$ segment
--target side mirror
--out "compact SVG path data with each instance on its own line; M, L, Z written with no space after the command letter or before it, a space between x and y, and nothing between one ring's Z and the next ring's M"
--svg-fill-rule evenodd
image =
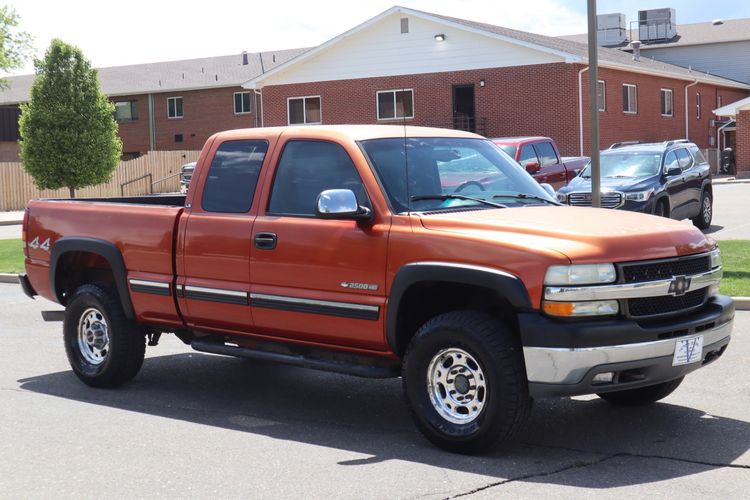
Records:
M680 167L672 167L668 169L667 168L666 176L669 177L681 175L682 171Z
M525 164L525 166L526 171L530 174L534 174L540 171L541 167L539 163L537 162L529 162Z
M368 208L359 205L356 196L352 190L348 189L333 189L323 191L318 195L316 205L316 213L317 217L325 219L346 219L367 221L372 220L373 216L372 211Z
M556 199L556 194L554 188L550 184L546 183L541 183L540 186L554 199Z

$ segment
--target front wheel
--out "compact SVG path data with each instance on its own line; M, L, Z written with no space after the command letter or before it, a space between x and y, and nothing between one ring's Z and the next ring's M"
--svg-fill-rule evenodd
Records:
M403 363L403 386L412 416L419 430L435 445L449 451L461 453L472 453L482 451L497 442L509 438L527 418L531 407L520 343L512 331L490 315L474 311L457 311L437 316L421 327L410 342Z
M64 339L67 357L76 376L86 384L95 387L115 387L123 384L135 377L142 365L145 354L145 333L132 322L126 318L116 294L106 285L94 284L85 284L76 289L67 305L63 328Z
M704 230L710 227L712 219L712 196L710 192L706 190L704 190L701 197L701 212L696 217L692 218L693 224L700 229Z
M666 397L676 390L678 386L683 382L684 376L670 381L645 387L620 391L596 394L602 399L612 404L624 406L639 406L653 403Z

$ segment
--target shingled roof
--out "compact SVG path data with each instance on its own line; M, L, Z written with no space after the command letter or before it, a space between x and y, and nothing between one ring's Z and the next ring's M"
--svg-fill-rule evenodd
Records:
M309 48L303 48L257 53L247 53L247 64L243 64L243 54L133 65L98 68L103 93L110 96L129 95L182 91L222 87L239 87L242 83L263 73L305 52ZM7 78L9 87L0 91L0 104L14 104L28 101L31 86L36 75L23 75Z

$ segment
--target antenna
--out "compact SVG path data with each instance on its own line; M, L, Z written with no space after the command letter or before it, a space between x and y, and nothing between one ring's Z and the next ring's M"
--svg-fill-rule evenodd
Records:
M404 148L404 156L405 168L406 184L407 206L407 212L411 214L411 199L410 188L409 175L408 152L407 142L406 117L405 113L402 113L403 140ZM394 97L394 115L397 110L396 103L395 94ZM401 87L402 99L403 99L405 92L405 88Z

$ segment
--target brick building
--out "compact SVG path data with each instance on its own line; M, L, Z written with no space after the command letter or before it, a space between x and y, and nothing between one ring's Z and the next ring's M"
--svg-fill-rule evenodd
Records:
M272 52L239 54L235 55L98 69L102 90L115 103L120 135L123 141L124 156L134 156L152 150L199 150L210 135L221 130L258 126L258 99L252 91L241 88L242 83L302 53L308 49L294 49ZM8 78L9 88L0 89L0 161L18 161L18 128L2 117L14 115L17 122L19 103L27 102L34 74Z
M327 42L245 83L243 87L259 92L263 104L261 121L267 126L294 123L397 123L464 128L489 136L546 135L553 137L566 155L588 152L587 44L399 7L394 7ZM635 60L630 53L603 47L599 51L599 100L602 145L625 140L656 141L688 137L704 149L710 146L716 133L712 112L718 101L733 102L748 95L750 85L646 58Z
M722 149L726 147L731 148L734 152L736 171L737 177L750 177L750 96L717 109L713 111L718 117L726 119L721 124L719 131L719 144Z

